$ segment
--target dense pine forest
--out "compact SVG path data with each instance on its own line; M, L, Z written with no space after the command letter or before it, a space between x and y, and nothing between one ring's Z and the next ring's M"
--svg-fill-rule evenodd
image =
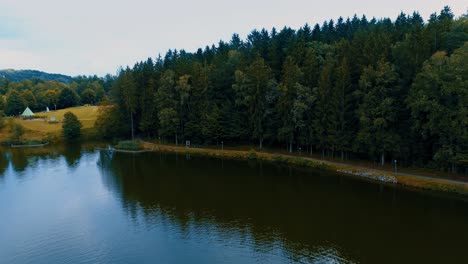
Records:
M102 102L101 114L96 124L99 134L106 138L144 137L155 138L179 144L187 139L196 144L255 144L260 148L267 146L286 149L292 153L299 150L342 159L356 158L389 163L395 159L406 166L422 166L453 171L463 171L467 168L468 150L468 15L456 19L448 6L438 13L432 14L427 22L416 12L410 15L402 13L395 19L369 19L365 16L326 21L322 24L311 27L307 24L297 30L289 28L253 30L244 41L235 33L229 42L223 41L192 53L181 50L169 50L164 57L151 58L120 70L116 77L109 76L105 79L82 78L65 87L54 89L38 89L42 99L52 108L49 97L60 103L59 108L70 105L67 98L89 103ZM10 89L4 82L0 91L7 96L4 105L8 113L8 98L34 95L34 89Z

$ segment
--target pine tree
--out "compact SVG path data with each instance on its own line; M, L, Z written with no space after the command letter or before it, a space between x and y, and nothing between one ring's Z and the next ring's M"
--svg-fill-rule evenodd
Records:
M175 85L175 73L171 70L167 70L162 76L160 82L160 86L156 94L156 102L158 114L159 128L159 134L162 136L168 136L172 135L175 136L175 141L176 145L178 144L179 124L180 123L179 116L176 109L178 108L178 100L176 96Z
M313 123L314 135L316 138L317 146L322 150L322 156L324 156L326 150L332 150L333 152L336 143L337 123L338 122L336 113L337 107L337 99L334 95L334 87L333 80L335 60L330 56L329 56L320 74L317 92L317 104L315 110L315 115Z
M349 65L348 60L345 56L336 70L335 93L334 97L336 97L337 103L337 113L338 123L336 143L336 147L341 153L341 159L344 159L345 155L345 151L349 151L351 147L352 136L351 135L352 127L351 129L352 119L352 115L353 111L352 107L351 88L351 79Z
M127 113L130 117L131 140L134 140L134 135L135 131L134 126L134 116L136 112L138 102L137 89L135 81L131 71L128 67L127 69L121 72L116 84L122 96L123 104Z
M359 130L357 136L357 141L360 145L362 150L367 150L369 154L373 157L380 154L381 165L385 164L385 155L389 153L394 155L398 154L399 150L400 137L397 132L398 130L398 118L399 102L396 96L398 93L398 76L390 64L384 61L380 61L376 67L371 66L364 69L364 71L359 82L359 94L361 101L357 111L359 122Z
M302 91L303 90L299 82L302 77L302 73L298 65L294 61L292 57L287 57L284 63L282 73L282 79L280 85L280 89L281 93L279 101L279 113L281 117L281 126L278 131L278 137L286 142L288 147L289 152L293 152L292 146L293 146L296 129L302 128L302 121L305 110L302 106L304 102L296 102L298 98L297 93L298 88Z
M271 70L265 63L265 61L259 56L246 70L245 74L240 71L236 72L236 80L233 88L241 95L236 104L246 107L252 138L258 140L259 144L259 148L262 148L265 137L266 128L265 123L267 111L265 97L268 92L269 84L271 80Z

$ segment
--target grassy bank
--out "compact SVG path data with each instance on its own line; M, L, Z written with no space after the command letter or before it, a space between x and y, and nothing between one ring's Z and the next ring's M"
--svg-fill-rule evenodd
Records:
M282 154L277 154L261 152L240 150L223 150L179 147L167 145L155 144L144 141L143 146L147 149L159 152L165 152L180 153L232 159L259 160L271 162L288 164L318 169L328 170L352 177L389 184L394 184L406 187L426 190L447 192L468 195L468 184L458 181L414 175L406 175L384 171L363 168L350 165L333 163L333 162L315 160L310 158L289 156Z

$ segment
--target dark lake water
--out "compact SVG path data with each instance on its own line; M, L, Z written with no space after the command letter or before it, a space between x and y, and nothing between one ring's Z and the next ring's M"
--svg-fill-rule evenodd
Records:
M0 149L0 263L250 263L468 263L468 203L459 197L449 197L400 189L322 172L303 170L261 162L224 160L173 154L149 153L135 155L94 151L92 147L69 147L60 146L30 150Z

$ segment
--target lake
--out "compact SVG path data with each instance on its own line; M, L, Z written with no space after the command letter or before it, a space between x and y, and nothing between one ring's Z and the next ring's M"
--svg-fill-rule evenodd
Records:
M158 153L128 154L94 150L92 146L53 146L39 149L2 149L0 155L0 263L244 263L468 263L468 202L462 198L408 190L358 180L321 171L315 171L262 162L214 159L205 157Z

